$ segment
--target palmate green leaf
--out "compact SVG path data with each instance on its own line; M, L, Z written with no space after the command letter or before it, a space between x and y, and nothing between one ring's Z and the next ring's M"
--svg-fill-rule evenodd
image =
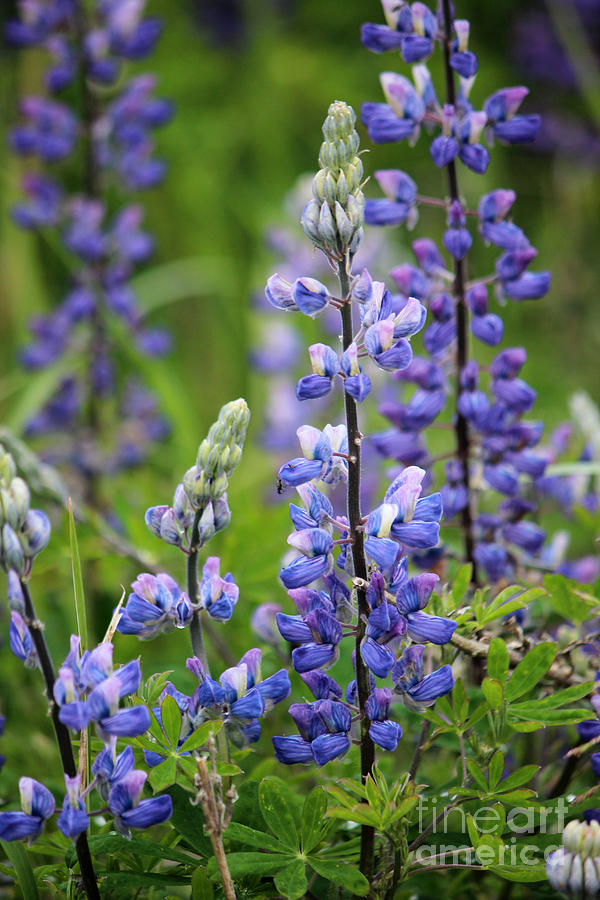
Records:
M234 852L227 855L228 864L231 875L234 879L248 875L273 875L296 859L295 854L277 854L254 852ZM212 881L220 878L217 864L214 857L209 860L208 871Z
M214 737L219 731L222 725L222 720L215 720L204 723L194 730L192 734L188 737L179 750L180 753L189 752L205 745L211 735Z
M301 829L301 845L304 853L309 853L320 843L327 807L327 799L323 789L319 787L315 787L310 793L305 801L302 814Z
M273 834L289 847L294 849L298 847L298 832L294 807L289 801L286 791L279 779L272 777L267 777L260 782L259 789L259 804L264 819Z
M172 748L176 750L181 731L182 717L181 712L174 698L167 694L164 698L161 704L161 720L163 730Z
M501 686L505 684L509 668L509 655L508 650L502 638L498 637L494 637L490 643L487 659L487 668L489 677L497 681Z
M150 769L149 780L152 787L156 792L160 791L174 784L176 780L177 762L176 757L168 757L165 761Z
M229 839L235 841L260 849L280 853L289 854L289 848L282 843L276 838L265 832L259 831L236 822L231 822L226 833Z
M29 858L27 851L23 845L19 841L10 842L0 841L0 845L6 857L10 862L13 867L20 888L23 894L24 900L39 900L39 896L32 867Z
M584 622L597 612L599 601L593 596L582 591L578 584L559 574L545 575L544 585L549 595L548 599L552 608L564 618L577 624Z
M359 896L366 896L369 891L369 883L359 870L348 863L341 862L337 862L333 860L323 860L310 856L307 861L311 868L325 879L334 883Z
M524 609L526 605L520 598L516 598L513 600L508 601L501 607L489 612L485 613L480 621L480 626L484 626L489 624L499 618L509 615L517 610Z
M505 697L508 701L512 701L530 691L546 673L552 664L557 653L557 645L553 642L543 642L532 648L516 667L505 688Z
M463 682L461 678L457 678L452 693L452 702L457 720L462 721L466 718L468 712L469 704L466 694Z
M536 765L526 765L521 767L498 783L497 788L501 791L506 791L515 789L528 782L539 771L540 767Z
M479 789L487 793L488 789L488 784L482 769L473 759L467 759L467 766L468 770Z
M306 867L303 860L297 859L286 866L276 873L274 880L276 888L282 895L290 900L298 900L305 895L308 885L306 875Z
M378 828L380 824L380 819L376 812L370 808L366 803L358 804L351 808L343 807L330 807L327 811L327 817L340 819Z
M243 770L237 764L223 761L217 761L216 769L218 774L222 776L233 776L238 775L243 773Z

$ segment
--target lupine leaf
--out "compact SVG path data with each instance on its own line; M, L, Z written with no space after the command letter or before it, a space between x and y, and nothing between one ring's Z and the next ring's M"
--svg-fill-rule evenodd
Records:
M509 653L503 640L499 637L494 637L490 643L487 659L487 667L489 677L496 680L503 686L507 677L509 666Z
M327 808L327 798L321 787L315 787L310 793L305 801L302 814L301 829L301 845L304 853L309 853L320 841Z
M528 781L536 774L540 767L536 765L526 765L509 774L506 778L502 779L497 785L497 789L501 791L507 790L511 790L520 786Z
M298 848L298 834L294 810L281 786L279 779L269 777L262 780L259 787L259 804L264 819L273 834L289 847Z
M141 857L149 857L156 860L167 859L187 864L197 864L197 859L193 856L184 852L179 848L154 842L134 836L124 844L124 840L120 835L112 834L103 834L99 835L89 835L88 840L92 854L121 853L125 850ZM76 849L71 845L65 855L66 865L71 868L77 863Z
M491 709L496 710L502 706L503 700L503 692L501 684L496 680L492 678L485 678L481 685L484 696Z
M459 607L463 600L467 591L472 575L472 564L468 563L460 567L453 582L452 591L452 598L456 606Z
M170 823L173 827L197 853L206 858L212 856L212 847L210 839L203 831L204 818L201 808L191 804L191 795L182 788L177 786L172 786L166 792L171 796L173 803L173 812Z
M157 886L163 889L168 885L180 885L189 887L190 881L189 876L183 876L173 872L157 873L133 871L125 871L117 872L98 872L98 879L102 879L103 888L105 891L109 889L118 891L120 896L124 896L123 889L129 887L137 889L144 887Z
M246 875L273 875L296 858L293 854L275 854L255 852L234 852L227 855L228 864L232 877L236 878ZM209 860L208 870L211 877L214 881L219 878L218 866L214 857Z
M191 881L191 900L214 900L214 889L209 877L206 867L198 867L193 873Z
M161 706L161 718L163 730L172 748L176 750L181 730L181 723L182 719L181 712L174 698L167 694L163 700Z
M359 896L365 896L369 891L369 884L367 880L358 869L348 863L338 862L331 860L324 861L315 857L309 857L308 862L312 869L324 878L342 887Z
M514 700L531 690L545 674L551 666L557 651L557 645L552 642L543 642L532 648L516 667L505 688L505 698L510 701Z
M222 720L216 720L204 723L197 728L193 732L182 745L179 751L180 753L192 751L204 745L210 736L216 736L222 725Z
M505 758L503 753L499 750L497 750L492 757L489 764L489 775L488 779L490 788L493 791L496 787L501 777L504 767Z
M267 833L256 830L236 822L231 822L227 830L227 836L232 840L261 849L281 853L288 853L289 849L276 838Z
M541 709L534 703L528 704L520 704L516 710L510 709L511 715L526 720L534 721L540 724L547 725L559 725L576 724L590 718L590 711L583 708L567 709Z
M149 780L152 787L155 791L160 791L174 784L176 779L177 760L173 757L169 757L165 761L150 769Z
M517 882L530 882L545 881L547 878L545 867L543 863L536 863L529 865L520 865L514 866L494 865L489 867L489 871L507 880Z
M595 681L587 681L553 693L546 697L535 701L536 708L553 709L563 706L567 703L572 702L586 696L594 690L599 684ZM521 704L517 704L510 707L513 709Z
M297 900L305 895L307 888L306 867L303 860L298 859L283 868L276 874L274 879L276 888L282 895L290 900Z
M452 701L454 710L458 720L463 721L466 717L468 712L469 702L466 696L464 685L461 678L457 678L452 694Z
M479 788L483 791L487 792L488 786L484 773L480 766L472 759L467 759L467 767L471 775Z
M8 859L13 867L20 888L23 894L24 900L39 900L39 896L32 867L25 847L19 841L0 841L0 844L5 855Z

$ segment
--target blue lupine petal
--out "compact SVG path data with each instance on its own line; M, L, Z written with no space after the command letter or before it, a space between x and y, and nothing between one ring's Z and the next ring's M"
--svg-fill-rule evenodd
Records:
M86 728L92 716L92 709L88 703L84 701L79 701L71 703L65 704L59 709L59 718L62 723L73 730L80 731Z
M407 618L408 626L408 633L416 642L429 642L441 645L447 643L451 638L457 626L456 622L450 619L434 615L422 611L419 611L408 614Z
M284 464L279 470L278 475L280 480L292 486L298 486L319 477L321 475L323 467L323 462L317 459L313 460L308 460L303 457L297 457Z
M39 816L32 816L25 813L16 811L18 812L0 812L0 840L9 841L20 840L27 837L31 837L38 834L41 830L43 822Z
M397 542L387 538L381 538L370 536L364 541L364 547L366 552L382 569L386 569L394 565L397 558L400 552L400 549Z
M299 401L310 399L315 399L327 395L330 391L332 387L332 383L331 378L315 374L311 374L303 377L298 382L296 388L296 395Z
M376 199L367 199L364 213L365 223L370 225L377 226L397 225L403 223L407 218L411 208L405 203L383 198Z
M377 24L366 23L361 26L361 41L364 47L373 52L378 53L382 53L391 50L400 48L404 37L401 33L386 26Z
M136 692L141 680L141 669L139 661L136 659L129 662L115 671L114 675L120 681L120 697L123 698L128 695Z
M372 385L369 377L363 374L348 376L344 382L344 390L358 402L362 402L367 397L371 390Z
M285 669L281 669L261 682L257 684L257 689L265 701L270 701L278 703L288 697L291 691L291 686L289 676Z
M409 690L409 693L414 700L421 703L427 703L435 700L439 697L448 693L454 688L454 680L450 665L446 665L426 676L414 687Z
M423 498L419 498L416 503L414 513L414 519L423 522L439 522L442 515L442 503L440 493L435 493Z
M339 734L329 734L323 735L313 740L311 746L314 759L318 766L322 766L336 758L340 758L347 752L350 747L350 741L348 737L344 732Z
M314 643L310 642L303 645L297 648L292 651L292 659L294 667L299 674L323 667L329 664L337 658L337 649L335 645L331 644Z
M369 730L369 734L374 743L383 749L389 751L394 751L396 748L402 735L402 730L399 724L390 720L384 721L372 721Z
M84 809L75 809L67 805L62 810L57 821L57 825L60 830L66 837L75 838L87 829L90 821L88 816Z
M453 138L445 136L439 136L431 142L430 150L431 156L436 166L440 168L447 165L458 155L459 149L459 143Z
M171 817L173 810L171 797L168 795L161 795L144 800L141 800L137 806L120 814L120 818L126 827L140 829L146 828L152 825L162 823Z
M330 567L330 562L327 556L322 556L308 557L302 556L293 561L291 564L280 571L279 576L284 585L287 589L291 589L308 585L325 573Z
M265 703L260 693L256 688L252 688L246 695L234 701L231 705L231 712L233 716L240 718L256 718L262 716L265 710Z
M102 730L107 733L119 737L130 737L139 736L149 729L150 725L150 714L145 706L140 705L127 709L123 709L111 716L102 719L100 723Z
M314 761L313 753L311 744L298 735L290 736L278 736L272 738L276 759L280 762L287 765Z
M418 549L428 549L437 545L439 541L439 524L436 522L421 522L414 520L407 523L394 523L391 530L392 536L398 541L409 548Z
M282 637L292 643L300 643L312 640L312 634L308 626L300 615L292 615L281 613L276 613L276 619L278 628Z
M395 657L391 650L387 647L378 643L370 638L366 638L361 645L360 652L364 663L377 677L386 678L395 662Z

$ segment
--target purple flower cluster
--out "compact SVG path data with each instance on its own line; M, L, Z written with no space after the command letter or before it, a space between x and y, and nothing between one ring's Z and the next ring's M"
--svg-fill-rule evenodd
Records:
M146 773L135 769L133 751L129 746L117 756L117 739L139 736L150 727L150 716L146 706L137 704L121 708L120 701L136 692L141 680L140 664L137 659L113 670L113 645L107 642L99 644L94 650L80 653L80 637L71 635L70 651L59 670L54 686L54 700L58 707L60 721L75 732L84 731L92 721L104 746L92 765L93 781L83 791L79 774L71 777L65 773L66 795L56 824L65 836L75 839L89 827L89 814L86 809L85 798L95 785L114 816L115 825L122 834L129 837L131 828L144 828L167 820L172 812L172 800L167 794L141 800ZM22 812L0 813L0 834L3 840L16 840L27 837L31 844L40 834L45 820L54 814L55 804L53 796L44 785L30 778L21 778L20 783ZM21 639L30 634L19 616L22 626ZM11 633L11 647L15 648Z
M530 499L544 476L546 459L533 451L541 439L542 425L522 418L533 408L536 393L519 375L527 357L523 348L501 350L488 368L466 358L465 322L476 340L496 348L504 338L502 317L490 309L489 286L499 302L541 299L550 289L550 272L529 270L537 252L509 215L516 196L512 190L497 189L481 197L477 210L465 208L453 189L449 199L421 197L412 178L398 170L381 170L374 174L386 198L366 200L365 223L375 225L415 224L420 204L441 207L448 216L442 242L447 258L431 238L419 238L411 244L417 264L403 263L390 271L400 293L396 302L409 303L415 297L431 315L422 337L427 356L418 356L392 376L403 385L400 400L387 395L379 410L391 422L391 429L372 438L378 453L405 465L431 466L437 461L428 453L423 434L447 408L452 383L459 377L455 399L455 429L462 430L462 444L445 465L445 479L440 489L446 521L459 514L472 542L472 559L493 583L510 574L515 565L539 556L546 535L525 517L536 510ZM399 49L405 62L413 63L414 85L404 76L389 71L380 76L387 103L366 103L361 112L371 138L376 144L418 138L421 125L442 129L431 143L431 155L436 166L451 169L450 187L456 187L455 159L479 174L486 170L490 154L479 138L516 144L534 141L540 124L539 115L523 115L518 111L528 92L523 86L498 90L484 101L482 111L474 110L469 98L477 68L477 59L468 49L469 22L455 19L450 44L443 12L434 15L423 3L392 3L382 0L387 26L364 25L362 36L364 45L375 52ZM499 250L494 272L467 283L462 262L475 240L468 220L477 225L479 239ZM433 53L437 41L443 49L454 104L440 103L425 60ZM473 504L483 488L503 495L496 514L478 513ZM458 76L459 87L455 94L453 77ZM407 385L415 386L407 398Z
M107 193L115 185L129 192L153 187L162 180L166 164L155 156L153 131L171 119L172 103L155 95L155 77L141 74L121 84L124 65L149 55L162 29L159 20L143 17L144 2L123 4L112 0L97 0L84 12L79 4L60 0L20 3L21 20L7 23L7 39L17 47L41 47L50 57L45 81L50 97L28 96L20 104L20 122L11 133L11 146L14 152L42 166L24 176L22 197L13 210L14 221L26 230L54 229L69 261L70 277L63 300L48 314L37 316L30 323L31 342L21 351L21 362L29 371L42 370L63 357L74 369L63 376L52 397L28 420L27 433L31 436L53 433L53 460L71 464L87 478L140 464L151 445L168 434L168 424L158 411L153 394L127 375L122 381L110 329L125 329L125 339L142 355L159 356L169 351L172 338L166 331L148 326L131 284L133 273L153 255L154 239L143 227L143 207L133 202L115 208ZM99 406L109 399L116 404L116 437L101 448L97 439L100 427ZM81 109L73 109L56 96L77 80L82 84ZM86 360L83 373L75 360L83 353ZM76 164L77 175L70 171L69 160Z
M242 747L258 741L261 734L260 719L277 704L289 696L291 686L287 671L282 669L265 679L261 678L261 649L253 648L244 654L237 665L226 669L217 681L210 677L201 661L196 657L189 658L186 662L187 669L198 678L198 686L191 696L181 693L171 682L167 682L159 700L169 695L175 699L182 716L178 748L182 748L187 740L199 726L208 721L220 720L224 723L227 737L235 746ZM144 755L147 764L152 767L158 765L165 759L157 743L157 751L146 750ZM160 724L161 709L158 705L153 711ZM184 747L182 755L188 755Z

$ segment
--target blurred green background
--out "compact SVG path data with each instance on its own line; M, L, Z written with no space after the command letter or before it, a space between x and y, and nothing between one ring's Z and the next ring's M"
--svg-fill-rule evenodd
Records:
M149 0L148 11L164 17L165 29L156 54L137 69L157 72L160 93L176 101L176 119L158 135L159 153L168 160L169 174L163 185L139 198L147 208L146 223L157 239L157 255L137 281L141 303L153 324L165 325L175 333L175 350L168 358L144 364L143 373L157 392L174 429L170 439L155 450L148 465L104 487L132 541L177 577L183 578L183 558L151 537L142 523L147 505L168 502L183 472L193 463L197 446L224 401L246 395L253 410L250 444L230 490L233 525L209 547L235 575L241 597L233 624L220 632L235 657L254 643L248 627L249 612L258 602L283 599L276 577L288 530L286 507L265 503L265 493L281 460L263 453L257 443L264 386L245 362L254 334L250 295L263 285L273 261L264 243L265 228L283 219L283 199L301 174L315 169L322 121L332 99L345 99L358 109L365 100L382 100L377 76L385 68L398 68L395 58L375 56L362 48L358 34L362 21L383 21L379 0L248 0L242 1ZM593 118L598 106L597 70L581 90L569 83L529 78L523 53L522 25L529 15L556 15L556 7L510 0L490 4L457 0L457 12L472 21L471 44L481 63L472 98L476 108L498 87L526 82L533 89L526 110L548 112L555 124L552 144L537 149L496 147L485 177L460 169L461 189L474 207L480 194L495 187L512 187L518 195L513 215L540 252L534 268L553 270L553 290L544 300L506 306L504 346L524 342L530 357L523 376L539 391L536 415L552 426L568 416L568 398L579 386L598 396L600 339L599 174L600 151ZM44 384L18 369L16 355L31 315L49 309L61 299L67 273L47 242L14 226L9 215L24 167L0 141L0 420L18 430ZM66 635L74 626L65 512L45 499L39 500L52 514L56 537L36 565L33 587L57 660L67 652ZM81 547L88 566L88 596L96 639L100 639L116 601L141 567L114 552L88 522L79 527ZM364 159L366 171L390 166L407 170L425 194L442 196L445 176L432 165L426 136L412 149L403 144L372 148L361 130L369 154ZM0 128L4 134L15 120L18 96L38 90L44 58L3 48L0 60ZM0 694L9 723L3 750L9 758L2 780L5 792L12 791L23 766L16 750L21 739L9 720L22 715L23 695L10 690L23 671L4 645L0 650ZM144 673L173 667L182 688L192 687L183 669L188 635L178 633L143 646ZM31 770L52 754L52 740L43 720L44 704L36 674L27 673L28 703L37 710L39 727L30 739ZM435 213L424 212L416 233L440 237L444 222ZM479 245L473 254L473 269L482 275L491 270L495 254ZM396 264L412 260L405 230L393 235ZM141 651L135 639L117 638L117 657L125 660ZM283 710L266 724L269 732L286 727ZM270 649L265 655L267 675L280 663ZM14 14L14 4L2 3L2 16ZM585 26L582 37L597 39L598 32ZM570 4L561 4L561 14L576 14ZM260 765L260 753L248 766Z

